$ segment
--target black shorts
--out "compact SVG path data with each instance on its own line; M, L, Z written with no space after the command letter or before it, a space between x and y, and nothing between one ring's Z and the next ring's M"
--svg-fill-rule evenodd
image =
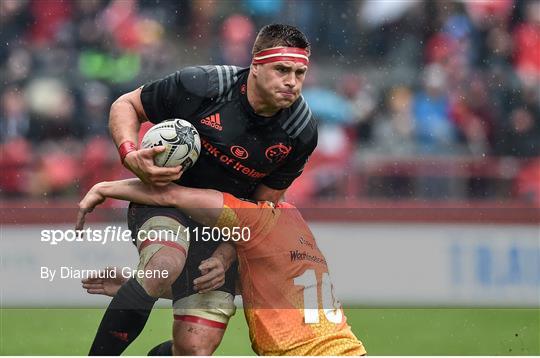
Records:
M198 268L202 260L209 258L220 244L220 242L210 241L199 241L191 239L188 253L183 271L172 286L173 302L192 295L196 293L193 289L193 280L201 275ZM176 220L186 227L190 228L191 232L197 227L202 228L202 225L192 220L176 208L150 206L133 203L130 203L128 213L128 227L131 231L132 238L135 245L138 231L141 226L150 218L156 216L164 216L172 218ZM225 284L217 290L226 292L235 295L235 285L237 273L237 262L235 262L226 273ZM189 236L195 238L194 233Z

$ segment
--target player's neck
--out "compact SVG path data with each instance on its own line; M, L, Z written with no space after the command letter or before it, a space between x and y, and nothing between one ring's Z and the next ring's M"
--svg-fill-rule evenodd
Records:
M270 105L265 101L259 92L256 87L255 80L250 72L248 77L247 84L247 99L249 104L257 115L265 117L271 117L277 113L281 109Z

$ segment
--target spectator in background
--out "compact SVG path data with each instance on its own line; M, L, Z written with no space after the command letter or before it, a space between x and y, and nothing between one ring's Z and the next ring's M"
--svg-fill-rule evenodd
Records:
M36 78L31 81L26 89L26 96L31 114L30 137L36 142L51 140L61 140L67 138L71 138L76 132L76 119L74 113L76 104L72 90L63 81L53 78Z
M85 175L83 175L77 170L77 174L81 176L79 188L83 191L88 189L101 180L110 181L130 177L130 173L124 170L122 165L116 159L117 151L115 147L108 138L97 136L88 138L80 159L80 164L85 168Z
M3 62L9 55L13 46L20 46L24 39L24 34L28 26L30 18L30 14L28 10L28 0L4 0L0 2L0 24L1 28L0 35L0 56L0 65L3 65Z
M276 18L278 18L283 9L284 1L282 0L263 1L259 0L243 0L243 6L247 12L251 17L255 23L254 27L260 28L266 24L274 22Z
M351 111L350 125L355 127L355 136L358 141L363 142L367 141L371 138L373 121L375 116L377 103L377 96L371 83L365 78L353 73L343 76L338 83L338 91L348 102Z
M414 120L414 133L417 143L418 154L424 156L435 156L456 154L457 131L450 117L450 99L446 88L447 75L442 66L434 63L425 67L422 78L423 88L414 95L412 108ZM446 197L450 194L451 186L451 179L447 177L441 177L435 172L422 173L417 179L415 191L420 197L435 199L441 199Z
M276 1L238 0L216 1L201 0L171 1L135 0L0 0L0 75L4 83L0 95L0 140L11 145L3 148L12 168L22 162L30 163L46 150L48 140L69 142L73 136L84 139L82 145L97 146L104 129L102 108L105 102L132 87L191 63L214 62L245 64L245 45L254 23L280 19L300 26L314 39L313 46L319 55L309 70L319 68L323 92L315 92L313 102L344 96L347 104L330 112L330 121L336 120L338 112L351 117L328 130L328 143L345 138L353 148L356 140L362 147L360 155L367 153L365 143L389 155L405 155L419 144L421 155L463 153L526 157L535 155L540 137L538 129L540 118L540 0L454 1L407 1L396 3L369 1L328 2L298 0ZM108 152L95 150L88 158L74 158L100 164L86 166L95 171L105 171ZM379 92L402 84L404 89L393 89L382 114L377 109ZM424 71L431 85L423 86L408 99L407 88L413 88ZM13 137L24 155L22 159L5 150L16 146ZM338 83L337 92L326 83ZM424 69L422 54L428 67ZM60 188L59 193L71 192ZM352 130L359 123L359 131ZM10 93L18 87L19 93Z
M448 41L451 41L454 52L447 54L451 57L456 56L463 56L466 60L466 65L470 65L476 56L474 47L473 46L471 38L473 30L472 24L465 14L459 12L449 16L443 23L443 34L448 37Z
M525 157L540 156L540 86L525 86L515 88L508 97L510 110L507 116L503 117L500 124L500 130L498 133L500 150L497 153L508 156Z
M515 192L519 198L527 202L540 206L540 185L537 183L540 183L540 158L538 157L527 162L520 171L516 179L515 188Z
M20 137L10 139L9 141L0 143L0 166L2 173L0 176L0 194L3 196L14 196L28 194L29 187L28 182L32 175L33 168L31 166L33 159L32 149L30 143L26 140Z
M31 52L27 49L17 45L12 47L11 51L9 51L2 69L0 69L0 74L2 74L2 79L8 83L6 84L20 84L27 80L32 73L34 65Z
M386 105L382 112L375 121L374 132L371 149L378 153L401 157L404 156L413 156L416 151L415 147L414 130L415 122L412 113L412 94L410 88L403 86L391 88L386 99Z
M93 49L96 50L100 49L105 39L105 30L104 26L100 26L100 15L105 6L103 0L77 0L75 3L76 12L73 17L71 26L74 31L75 43L76 49L80 51Z
M527 3L525 14L525 21L517 26L513 33L514 45L514 63L516 70L519 75L521 80L526 87L538 87L540 82L540 0L535 0Z
M489 71L493 71L493 69L502 67L504 70L511 71L511 61L513 42L510 34L505 28L495 27L490 30L486 39L486 45L487 49L486 60L490 65Z
M142 15L138 0L112 0L102 9L102 2L95 2L93 6L88 8L83 7L82 22L83 31L79 31L79 39L81 50L78 59L78 65L81 75L88 79L106 82L111 86L120 87L118 91L123 92L122 86L131 87L132 82L142 75L143 65L145 71L156 70L160 71L172 60L171 47L163 44L164 26L149 16Z
M115 45L120 49L127 50L131 50L135 51L139 48L142 35L137 27L140 20L138 11L139 9L137 0L112 0L107 7L102 13L100 19L100 23L104 28L107 33L111 35Z
M434 35L434 39L438 39L438 41L429 42L427 50L428 61L439 63L445 70L447 74L447 87L450 98L458 92L461 93L463 87L467 84L468 80L473 72L472 65L478 56L477 51L473 44L472 39L474 32L473 26L468 18L463 13L458 13L448 16L443 25L443 31Z
M2 173L0 176L0 192L4 195L13 196L27 193L28 187L28 180L30 172L30 165L32 162L32 150L30 142L26 138L28 135L30 123L27 106L24 97L19 88L15 87L7 87L1 92L0 99L0 166Z
M409 159L414 157L417 151L414 135L414 119L412 113L412 92L407 86L398 86L390 89L385 100L385 105L374 122L373 137L369 147L361 148L361 152L366 152L366 155L389 156L396 158L402 158ZM414 184L410 177L397 173L390 175L374 178L369 182L370 190L374 195L389 196L397 198L410 197L414 189Z
M108 119L107 114L111 104L112 100L109 88L100 82L95 81L87 84L81 89L82 95L82 107L78 112L76 121L77 121L76 125L81 133L85 138L100 137L108 137Z
M422 77L422 82L423 88L415 93L412 107L415 123L415 136L418 142L418 149L421 154L429 154L433 155L442 154L450 154L455 151L454 145L456 141L456 131L449 115L449 97L446 90L447 75L442 67L436 64L432 64L425 68Z
M253 23L248 17L238 14L234 14L226 19L222 26L220 40L216 47L219 49L218 59L218 63L228 63L243 67L247 67L250 65L252 57L251 50L251 45L255 36L255 27Z
M317 39L317 31L319 30L316 19L321 17L322 15L313 2L305 1L286 1L279 17L283 17L285 23L289 23L296 24L298 28L302 28L308 37L308 38Z
M445 33L436 33L428 39L426 46L424 50L425 54L425 59L427 64L431 64L436 63L442 65L446 64L453 55L454 57L459 48L458 43L454 38L449 35Z
M498 0L496 1L469 1L465 2L465 7L466 13L472 24L474 29L473 38L472 36L473 45L471 48L475 53L473 64L479 68L489 68L491 64L489 59L490 51L487 40L490 34L493 29L498 29L507 33L509 27L515 1L513 0Z
M354 151L356 148L353 135L347 129L355 125L356 119L351 100L333 89L323 85L316 70L310 76L310 87L303 91L303 96L314 115L318 120L318 142L317 147L304 169L303 174L287 192L287 198L296 203L304 202L314 197L335 197L343 187L343 180L350 166ZM353 97L357 94L357 87L354 82L349 82L341 91ZM351 76L348 81L356 81L359 77ZM344 88L352 91L343 91Z
M67 139L62 141L49 141L41 145L39 154L37 156L37 168L34 174L30 178L28 190L30 194L36 197L53 197L71 195L77 194L78 178L80 174L80 164L78 160L80 156L82 147L80 142Z
M475 155L486 155L491 153L492 139L494 128L495 119L487 89L482 77L475 74L468 84L464 84L465 88L460 88L453 94L451 109L451 116L454 122L459 129L464 138L468 153Z
M5 89L2 93L0 99L0 142L4 143L11 140L22 138L26 138L28 134L30 122L28 112L27 104L24 97L19 88L13 87Z
M212 38L214 21L218 16L220 5L230 6L225 2L217 2L202 0L193 0L191 1L175 2L178 7L174 14L176 29L176 40L184 40L183 37L185 37L190 45L195 45L207 40ZM186 46L187 51L190 46ZM174 3L169 1L168 3Z
M505 154L517 157L531 157L540 155L540 113L536 112L536 113L526 107L518 107L511 112L510 117L510 123L504 143L505 149Z
M32 0L29 5L29 10L34 20L29 32L29 37L32 44L39 48L44 48L48 45L55 42L62 27L71 19L73 3L53 0Z

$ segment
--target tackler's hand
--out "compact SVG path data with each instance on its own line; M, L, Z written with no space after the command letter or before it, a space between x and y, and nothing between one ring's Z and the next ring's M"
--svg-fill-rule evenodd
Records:
M207 259L202 261L199 269L201 272L201 276L193 281L194 289L200 293L205 293L216 289L222 286L225 282L225 267L222 261L215 257L211 257Z
M106 198L101 194L100 189L102 183L97 183L99 184L94 185L80 202L79 205L79 209L76 223L75 230L81 230L84 228L85 218L87 214L93 211L96 206L104 202Z
M120 270L115 267L108 267L105 269L100 271L97 275L93 275L81 281L83 289L86 289L87 293L91 294L95 294L106 295L112 297L114 297L124 282L125 283L127 280L127 278L123 277Z

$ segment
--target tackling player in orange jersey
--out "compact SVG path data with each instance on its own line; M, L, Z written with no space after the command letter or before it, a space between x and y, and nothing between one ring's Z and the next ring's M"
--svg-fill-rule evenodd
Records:
M342 309L333 294L326 261L305 221L295 207L287 203L253 202L241 200L229 194L207 189L195 189L173 185L162 187L149 187L136 178L113 182L105 182L95 185L81 201L77 229L83 229L85 215L109 197L144 204L177 207L196 220L210 227L232 228L248 228L251 239L233 241L236 245L239 262L243 302L253 348L258 355L365 355L366 351L349 327Z

